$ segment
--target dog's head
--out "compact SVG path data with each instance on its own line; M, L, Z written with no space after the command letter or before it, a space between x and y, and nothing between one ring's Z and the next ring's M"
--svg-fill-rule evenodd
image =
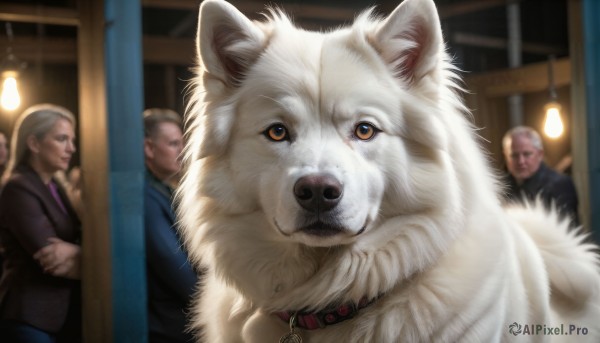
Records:
M452 74L448 71L438 16L432 0L406 0L385 20L373 18L371 11L361 14L352 27L324 33L309 32L296 28L281 11L271 10L268 21L262 23L252 22L226 1L205 0L200 10L197 46L200 63L193 104L189 110L186 158L188 169L184 184L197 186L199 194L194 197L209 199L216 209L230 215L260 212L278 238L314 246L330 246L351 243L378 227L382 220L395 216L444 211L456 211L458 192L448 151L448 136L443 111L457 111L447 105Z

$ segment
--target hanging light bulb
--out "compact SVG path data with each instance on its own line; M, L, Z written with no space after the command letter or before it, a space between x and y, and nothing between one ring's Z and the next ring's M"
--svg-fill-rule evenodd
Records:
M549 56L548 73L549 85L550 101L545 106L544 134L550 138L555 139L560 137L564 131L564 126L561 117L561 106L556 100L557 96L554 84L553 69L553 63L556 58L552 55Z
M0 95L0 106L6 110L11 111L15 110L21 105L21 99L18 88L18 80L19 72L24 68L24 64L13 54L11 45L7 46L7 54L0 61L0 80L1 84ZM9 43L11 43L13 39L12 25L7 22L6 25L6 31Z
M0 96L0 105L6 110L12 111L16 109L20 106L21 100L20 95L18 89L17 81L18 73L13 71L6 71L2 73L2 88Z
M556 101L552 101L545 106L545 110L546 114L544 124L544 131L547 136L551 138L555 139L561 136L564 131L564 127L562 121L560 111L561 107Z

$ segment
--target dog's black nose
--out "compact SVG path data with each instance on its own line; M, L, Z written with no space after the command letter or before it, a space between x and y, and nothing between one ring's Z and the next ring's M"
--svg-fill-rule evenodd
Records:
M296 200L303 208L311 212L322 212L330 210L336 206L342 198L343 188L342 184L334 176L327 174L313 174L299 178L295 184L293 189Z

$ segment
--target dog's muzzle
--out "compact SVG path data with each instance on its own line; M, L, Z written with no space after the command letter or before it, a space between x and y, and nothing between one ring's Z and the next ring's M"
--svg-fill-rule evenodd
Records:
M317 217L324 213L333 209L337 206L342 198L343 192L343 186L339 180L330 174L311 174L299 178L294 185L293 190L295 198L299 205L307 211L317 216Z
M330 174L320 173L306 175L298 179L294 185L293 190L294 195L297 202L305 211L301 217L303 222L298 231L314 236L322 236L320 237L334 236L345 231L345 228L336 221L336 208L342 199L343 191L343 186L339 180Z

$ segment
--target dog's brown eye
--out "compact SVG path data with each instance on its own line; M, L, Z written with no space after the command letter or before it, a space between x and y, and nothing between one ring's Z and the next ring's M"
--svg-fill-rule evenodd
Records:
M280 124L273 124L263 133L267 138L273 141L278 142L282 141L289 140L289 136L287 128L284 125Z
M376 127L369 123L364 123L364 122L358 124L355 129L354 134L356 138L366 141L372 139L379 130Z

